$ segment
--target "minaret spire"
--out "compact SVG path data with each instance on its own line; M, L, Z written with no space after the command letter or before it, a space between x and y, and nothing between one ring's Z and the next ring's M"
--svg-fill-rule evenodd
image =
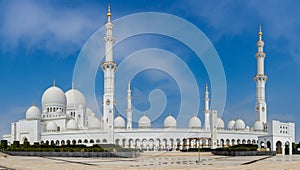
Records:
M133 112L132 107L132 102L131 89L130 80L128 84L127 97L127 111L126 109L127 115L127 129L131 130L132 128L132 110Z
M112 15L110 9L110 4L108 4L107 18L107 22L112 22L110 20Z
M258 49L256 54L257 64L257 73L254 78L254 79L256 83L256 109L255 107L256 113L256 120L265 123L267 122L267 107L265 99L265 85L268 77L264 74L264 62L266 55L264 52L263 48L264 46L264 42L262 38L263 33L262 31L262 27L260 24L259 29L258 36L258 40L256 44Z
M110 5L108 5L107 18L107 23L105 25L106 33L104 39L106 49L104 50L106 50L106 54L105 61L108 61L113 62L113 45L115 41L115 40L112 33L113 27L113 23L111 21L111 17L112 15Z
M110 5L108 5L107 18L107 22L105 25L106 33L104 38L105 48L105 60L101 65L101 67L104 73L104 87L103 102L103 120L107 120L104 123L104 129L108 130L109 134L109 137L108 142L110 143L114 143L114 130L113 126L114 116L114 105L115 101L114 94L114 88L115 80L114 82L115 73L117 66L113 59L113 47L115 40L113 36L113 24L111 21L111 15L112 17Z
M260 24L259 29L259 34L258 32L259 37L259 41L262 41L262 34L263 36L262 30L262 26Z
M209 102L210 98L209 100L209 94L208 85L206 84L205 96L204 100L205 102L204 117L205 118L204 123L204 129L209 130L210 128L210 113Z

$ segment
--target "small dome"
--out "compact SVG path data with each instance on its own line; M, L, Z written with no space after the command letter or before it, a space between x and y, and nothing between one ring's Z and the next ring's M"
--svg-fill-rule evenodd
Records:
M114 120L114 128L119 129L124 129L125 127L125 121L119 114Z
M46 128L47 131L57 131L57 124L55 122L51 121L47 123Z
M59 88L55 86L53 86L49 88L43 93L42 98L42 103L43 107L45 105L55 104L54 105L60 104L58 105L66 105L66 97L64 92Z
M101 123L99 119L94 115L96 114L91 114L88 118L88 128L91 129L99 129L101 127Z
M235 120L231 120L230 122L229 120L228 127L227 125L228 130L233 130L235 125Z
M224 127L224 122L221 118L217 118L217 129L224 129L225 125Z
M32 106L28 108L26 112L26 119L33 119L31 120L36 119L40 119L41 117L41 112L39 108L35 106Z
M189 128L194 129L200 129L201 127L201 120L195 115L190 119L189 124Z
M235 123L235 127L234 125L235 129L236 130L245 130L245 124L243 120L241 119L237 119Z
M254 128L253 126L254 131L263 131L264 129L264 127L263 122L259 121L256 121L254 124Z
M86 117L90 117L88 116L92 115L92 113L95 113L89 108L87 108L86 111Z
M250 127L248 126L246 126L246 130L249 131L250 129Z
M150 128L151 126L151 121L148 116L144 115L139 119L138 123L138 127L141 128Z
M85 96L79 91L80 90L74 89L73 88L69 90L65 93L67 101L67 109L77 109L81 106L82 108L86 108L86 100Z
M177 123L175 118L171 115L169 115L169 116L165 118L164 123L164 128L176 128Z
M67 129L70 130L77 130L78 129L78 125L76 121L73 119L72 119L68 121L67 124Z

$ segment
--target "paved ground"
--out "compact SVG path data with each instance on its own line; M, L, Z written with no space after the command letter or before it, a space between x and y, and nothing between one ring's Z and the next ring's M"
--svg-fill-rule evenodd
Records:
M166 169L240 169L300 169L300 155L284 156L280 155L272 157L266 156L255 156L235 157L215 156L209 153L201 153L201 158L199 163L197 153L166 152L147 152L136 158L73 158L51 157L30 157L10 156L0 153L0 170L5 169L19 169L30 170L37 169L46 170L54 169L58 170L95 169Z

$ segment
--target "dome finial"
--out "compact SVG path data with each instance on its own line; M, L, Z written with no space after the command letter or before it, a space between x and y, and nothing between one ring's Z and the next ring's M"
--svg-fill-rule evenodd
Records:
M262 34L263 36L262 29L262 25L260 23L259 27L259 31L258 36L259 34L259 40L262 40Z
M56 84L56 80L53 81L53 85L55 88Z
M112 15L110 9L110 4L108 4L108 11L107 12L108 22L110 22L110 18Z
M208 84L206 82L206 91L208 91Z
M35 103L33 101L32 106L35 106Z
M75 88L74 83L72 80L72 89L74 89Z

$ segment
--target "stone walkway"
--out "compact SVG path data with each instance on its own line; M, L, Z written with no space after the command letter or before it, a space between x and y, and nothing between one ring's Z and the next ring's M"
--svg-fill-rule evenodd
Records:
M32 170L37 169L46 170L54 169L59 170L101 169L173 169L171 170L178 169L273 169L299 169L300 165L300 155L284 156L280 155L272 157L266 156L253 156L237 157L215 156L210 153L201 153L201 158L199 162L197 153L166 152L147 152L141 154L141 156L137 158L77 158L55 157L30 157L10 156L0 153L0 170L5 169L4 167L8 167L12 169Z

